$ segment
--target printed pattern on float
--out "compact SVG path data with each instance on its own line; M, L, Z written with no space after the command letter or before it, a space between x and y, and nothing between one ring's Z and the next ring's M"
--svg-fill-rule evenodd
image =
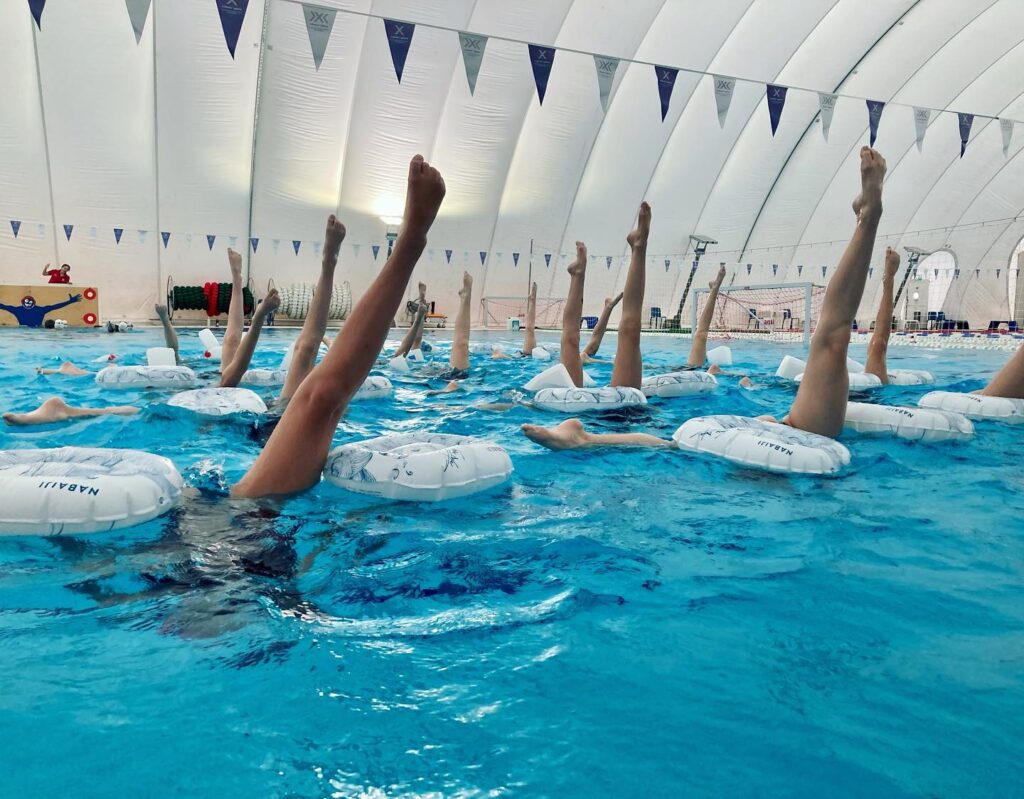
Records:
M344 445L333 450L328 457L323 474L329 482L351 491L398 500L417 501L439 501L471 495L505 482L514 469L506 451L496 443L479 439L444 434L412 433L386 436Z
M0 535L42 534L49 535L93 533L134 526L170 511L180 497L183 481L175 466L167 459L150 453L134 450L64 447L55 449L0 451Z
M196 376L192 369L184 366L108 366L97 373L95 379L97 384L109 389L123 389L151 387L156 388L185 388L195 384Z
M597 388L543 388L534 395L533 404L546 410L562 413L580 413L604 411L630 407L646 405L648 400L639 389L628 387L615 387L610 386Z
M906 386L927 385L934 384L935 380L933 373L923 370L911 370L896 369L892 370L887 370L888 382L890 385L901 386Z
M387 398L393 393L393 384L387 377L371 375L364 382L352 398L352 401L363 401Z
M714 391L718 385L717 379L708 372L694 370L668 373L649 377L643 379L641 389L646 397L673 398L708 393Z
M712 454L742 465L778 472L825 475L838 473L850 460L850 453L844 446L835 440L778 423L733 415L700 416L689 420L676 430L673 439L681 449Z
M278 386L283 385L287 377L287 371L279 369L250 369L245 372L240 380L240 384L245 385L268 386Z
M917 405L923 408L932 408L959 413L976 420L992 420L1015 424L1024 423L1024 399L1007 398L976 394L939 391L932 391L920 398Z
M845 426L860 433L883 434L914 441L931 442L970 439L974 434L974 426L968 418L962 414L936 409L902 407L850 402L847 406Z
M180 392L167 401L167 405L182 408L203 415L216 417L242 413L263 414L267 412L267 407L261 398L249 389L218 387L192 390Z

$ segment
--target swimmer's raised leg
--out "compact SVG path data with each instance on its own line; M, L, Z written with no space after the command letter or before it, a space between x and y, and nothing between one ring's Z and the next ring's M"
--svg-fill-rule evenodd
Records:
M1021 346L987 386L977 393L984 395L1008 398L1024 399L1024 346Z
M861 149L860 169L863 189L852 204L858 224L827 288L819 322L811 341L806 368L787 421L791 426L829 437L836 437L842 431L848 398L849 382L846 359L853 321L862 297L882 208L882 185L886 170L886 160L876 151L866 146Z
M320 275L301 331L294 345L288 373L278 399L278 403L286 401L291 397L314 366L321 342L325 339L326 330L333 289L334 275L342 242L346 234L345 226L333 214L327 219Z
M27 413L5 413L2 418L6 424L14 426L24 426L46 424L67 421L75 418L96 417L106 415L133 415L139 412L138 408L131 406L118 406L103 408L81 408L69 406L62 398L51 398L42 403L39 408Z
M703 366L707 358L707 347L708 333L712 322L720 288L726 273L725 265L722 265L714 280L709 283L709 294L693 337L687 365L695 367Z
M427 304L421 303L417 309L417 312L413 322L402 341L391 357L395 358L407 356L412 350L416 348L416 343L417 338L422 339L422 331L427 311Z
M65 361L56 369L52 368L40 367L36 369L37 374L49 375L80 376L85 376L93 374L93 372L80 368L70 361Z
M642 379L642 359L640 347L640 335L642 320L642 309L645 290L647 242L650 230L651 208L646 201L641 203L636 228L627 235L627 242L631 249L631 259L623 292L622 311L619 324L617 349L611 381L612 386L640 388Z
M535 327L536 319L537 283L533 281L527 303L525 324L526 326L522 354L527 357L531 356L533 351L537 346Z
M548 428L540 426L525 424L521 428L524 434L533 441L553 450L585 449L606 446L617 446L651 448L670 448L674 446L674 442L661 439L652 435L641 433L611 434L593 434L585 430L579 419L569 419L554 427Z
M894 284L900 261L899 252L887 246L882 284L882 294L872 335L868 345L865 372L876 375L883 384L888 384L887 363L887 349L891 333L894 299Z
M420 349L422 345L422 340L424 328L424 324L426 315L429 311L429 305L426 299L426 284L423 282L419 282L418 287L419 294L418 301L419 307L423 309L424 314L423 319L419 325L412 346L412 350Z
M580 356L580 329L582 314L587 258L587 247L582 241L576 241L576 257L567 269L570 279L570 284L563 311L560 354L561 363L566 369L575 386L582 387L583 383L582 360Z
M469 369L469 352L471 299L473 278L468 272L464 272L462 288L458 292L460 300L455 322L455 329L449 364L453 371L465 371Z
M584 362L588 362L594 358L599 350L609 322L611 313L622 299L623 293L620 292L615 298L606 298L604 302L604 306L588 343L584 349L581 357Z
M222 363L221 387L236 387L249 367L253 355L258 342L261 330L268 315L274 313L280 305L280 299L277 289L271 289L263 300L254 311L249 331L243 338L235 350L233 360L226 366Z
M306 489L318 483L338 423L351 398L365 380L376 360L404 295L412 271L426 244L427 236L445 194L445 185L440 173L417 155L410 164L404 222L391 256L352 312L346 324L325 357L299 386L257 460L232 491L235 496L252 497L286 494Z
M234 358L235 352L241 341L244 325L244 292L242 280L242 255L229 247L228 252L229 263L232 279L232 292L229 304L227 325L222 342L221 372L223 373Z
M180 364L179 341L175 330L170 320L166 305L156 304L154 309L163 327L165 343L166 347L173 349L176 362Z

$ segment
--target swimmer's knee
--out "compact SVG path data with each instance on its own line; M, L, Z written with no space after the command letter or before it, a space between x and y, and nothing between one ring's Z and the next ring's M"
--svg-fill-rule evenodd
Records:
M618 332L619 336L625 335L639 337L641 330L641 321L638 316L630 315L628 316L624 314L620 321Z

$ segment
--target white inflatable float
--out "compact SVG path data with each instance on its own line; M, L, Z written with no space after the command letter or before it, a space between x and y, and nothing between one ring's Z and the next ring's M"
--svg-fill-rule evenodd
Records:
M936 391L924 395L917 401L920 408L931 408L959 413L976 420L991 420L1017 424L1024 423L1024 399L1006 398L968 393Z
M524 385L524 389L535 392L545 388L576 388L564 364L558 363L541 372ZM596 381L583 369L583 378L584 388L591 388L597 386Z
M56 449L0 451L0 535L38 534L45 535L93 533L128 527L148 521L167 512L178 500L183 485L181 475L169 460L149 453L133 450L64 447Z
M324 476L329 482L351 491L397 500L416 501L439 501L463 497L483 491L506 481L514 468L506 451L495 443L479 439L451 435L414 434L390 435L338 447L329 454L324 470Z
M552 356L550 352L546 349L538 346L531 351L531 358L539 360L550 360Z
M706 355L708 363L722 367L733 365L733 360L731 350L728 346L723 345L707 351Z
M688 396L712 392L716 389L718 384L716 378L708 372L694 370L688 371L675 372L643 378L641 389L646 397L672 398Z
M184 391L174 395L167 403L169 406L182 408L202 415L217 417L241 413L263 414L267 412L267 407L261 398L251 390L242 388L223 388L219 387Z
M628 387L616 387L609 386L596 388L545 388L534 394L533 403L540 408L554 412L570 414L605 411L647 405L647 398L639 389Z
M848 372L849 390L854 391L862 391L880 388L883 385L881 381L876 375L863 372ZM800 383L803 378L803 372L795 377L795 382Z
M929 372L922 370L909 370L893 369L887 371L889 385L904 386L924 385L934 383L934 376ZM848 357L847 364L851 390L869 390L883 386L880 379L875 375L864 372L864 366ZM806 367L806 362L791 356L785 356L781 362L776 372L776 376L781 378L799 382Z
M96 383L106 389L172 388L188 388L196 383L196 375L190 368L183 366L108 366L97 373L95 379Z
M393 392L393 384L387 377L381 376L368 376L354 396L351 401L360 401L381 399L389 397Z
M837 474L850 460L850 453L841 443L829 438L793 428L787 425L738 416L719 415L698 417L689 420L677 429L673 437L679 449L712 454L738 464L764 469L769 471L819 475Z
M974 435L974 426L967 417L959 413L934 409L903 407L851 402L847 405L845 427L861 433L888 435L914 441L931 442L968 439Z
M265 387L279 386L283 385L287 377L287 371L278 369L250 369L245 372L240 381L240 385L253 385Z
M911 370L894 369L887 370L888 380L890 385L901 386L910 386L934 384L935 380L933 373L923 370Z

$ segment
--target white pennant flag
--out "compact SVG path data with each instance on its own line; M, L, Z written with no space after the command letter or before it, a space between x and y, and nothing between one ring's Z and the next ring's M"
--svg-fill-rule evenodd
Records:
M470 33L460 32L459 36L463 59L471 95L475 92L476 81L481 67L487 40L486 36Z
M827 143L828 135L838 95L830 93L818 93L819 105L823 137Z
M136 38L137 44L139 44L143 33L151 4L151 0L126 0L127 9Z
M733 78L712 75L717 112L720 128L724 127L725 120L731 103L731 100L735 86L735 79Z
M1002 150L1005 158L1007 156L1010 143L1012 138L1014 126L1014 121L1009 119L1000 119L1000 126L1002 134Z
M313 5L303 4L303 11L308 35L316 69L318 71L321 65L334 25L336 14L336 10Z
M619 59L598 55L594 55L595 67L596 67L600 98L601 105L604 112L607 112L608 101L616 72L619 64Z
M914 107L914 116L916 135L916 145L920 153L922 151L923 141L930 119L931 109Z

